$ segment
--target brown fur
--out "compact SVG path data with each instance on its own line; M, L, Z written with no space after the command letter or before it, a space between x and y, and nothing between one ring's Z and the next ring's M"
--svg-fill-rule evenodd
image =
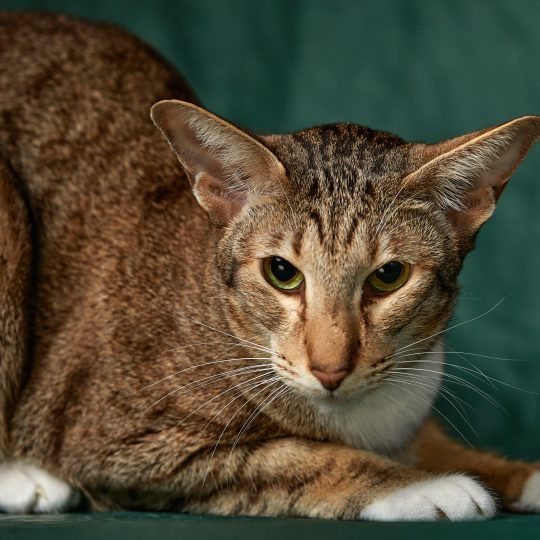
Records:
M428 421L419 433L411 451L418 466L428 471L438 473L455 471L466 471L478 477L500 497L504 506L508 508L520 498L523 489L523 485L538 468L533 464L517 461L510 461L498 456L487 453L481 453L469 448L465 448L448 438L434 421Z
M519 151L504 172L506 180L539 134L538 119L533 117L436 145L412 144L389 134L350 124L323 126L288 135L253 136L194 106L196 99L175 71L139 41L116 28L52 15L2 14L0 18L0 262L5 260L0 291L1 364L0 451L33 462L84 491L97 509L162 509L199 512L355 518L367 503L436 472L458 469L481 475L510 504L518 497L531 467L475 454L484 466L471 468L469 455L426 425L414 445L417 468L396 461L425 419L420 415L402 441L376 449L353 447L319 412L297 381L315 368L330 372L346 368L349 373L336 395L352 400L359 388L376 389L397 363L388 357L399 348L424 337L422 353L430 350L451 314L457 291L456 278L477 230L493 209L500 186L473 190L464 182L457 187L464 207L447 206L448 179L438 179L440 168L466 154L480 155L501 133L518 139ZM275 291L260 276L261 253L282 255L314 279L296 296ZM414 265L408 286L384 298L358 285L391 254ZM186 114L217 131L231 155L215 152L183 121ZM180 157L181 166L148 116L151 105L169 97L184 100L155 110L155 119ZM227 372L263 361L283 378L271 383L269 372ZM33 313L30 339L26 340L26 313ZM449 454L444 460L433 447L436 440ZM27 291L32 290L33 310L25 309ZM244 356L254 360L210 363ZM265 347L279 348L271 360ZM28 284L31 250L33 279Z
M0 304L1 308L0 327L0 394L0 458L5 456L9 450L10 419L24 374L24 361L29 343L28 328L29 316L28 295L30 287L31 249L32 241L28 224L28 216L23 198L17 187L12 172L5 163L0 162L0 232Z

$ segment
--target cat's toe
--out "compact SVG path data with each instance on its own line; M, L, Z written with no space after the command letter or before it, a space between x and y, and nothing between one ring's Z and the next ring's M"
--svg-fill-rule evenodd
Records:
M65 511L76 506L79 501L79 493L64 482L57 479L43 470L28 464L20 462L7 462L0 464L0 510L9 513L56 513Z
M540 512L540 472L534 472L525 483L520 499L512 505L512 509L521 512L533 512L537 513Z
M380 521L432 521L442 519L448 519L452 521L485 519L493 516L496 509L493 499L486 489L474 480L463 475L455 474L444 477L421 481L400 489L385 497L375 501L364 508L360 514L361 519Z

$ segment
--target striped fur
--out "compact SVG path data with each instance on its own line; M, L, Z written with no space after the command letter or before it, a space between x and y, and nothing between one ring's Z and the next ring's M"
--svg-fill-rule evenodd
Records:
M492 516L495 503L486 488L458 473L470 471L499 493L507 508L533 508L537 485L534 466L466 452L426 421L441 380L440 338L456 301L458 272L480 226L489 216L509 176L539 135L538 117L528 117L432 146L407 142L393 135L350 124L325 125L291 134L259 136L243 130L200 108L194 95L172 68L138 40L115 27L77 21L57 15L1 14L0 19L0 216L10 226L0 228L1 268L7 268L0 290L1 453L6 461L0 466L0 505L9 479L25 477L29 500L3 507L40 511L39 494L46 494L48 510L64 510L73 498L65 486L81 490L95 509L173 510L227 514L308 516L336 519L464 519ZM293 295L272 288L261 275L261 259L275 254L285 258L302 270L306 285ZM392 259L407 262L413 268L406 285L390 295L376 295L365 283L369 274ZM414 391L392 381L400 364L399 349L419 342L416 359L432 371ZM326 390L314 375L314 370L347 370L347 376L335 391ZM153 117L178 157L147 116L155 102ZM31 292L32 309L24 303Z

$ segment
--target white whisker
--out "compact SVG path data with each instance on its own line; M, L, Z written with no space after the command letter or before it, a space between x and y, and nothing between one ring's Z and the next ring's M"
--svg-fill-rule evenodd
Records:
M244 346L250 348L254 347L249 345L245 345L237 343L231 343L231 341L206 341L204 342L190 343L188 344L172 348L165 351L166 352L170 352L188 348L201 346L208 345L219 345L219 344L239 346Z
M479 437L478 433L472 425L467 417L465 411L461 405L461 409L448 397L448 395L456 399L460 399L452 393L445 389L441 387L439 390L439 395L443 398L452 406L467 425L476 436ZM399 382L410 385L414 387L415 386L422 388L433 388L428 382L426 382L404 378L401 378L408 374L402 374L401 373L402 377L391 377L386 381L391 382Z
M481 369L476 366L457 351L453 349L448 345L445 346L451 350L449 351L444 351L451 354L454 353L466 363L470 366L472 370L476 371L486 382L488 384L494 389L498 391L499 390L490 377L485 374ZM455 367L459 369L463 368L454 364L448 364Z
M249 428L255 420L257 416L259 416L265 408L278 398L288 393L292 392L292 389L287 387L279 388L271 394L254 410L241 427L233 443L228 457L227 464L227 469L230 465L230 461L233 452L242 436ZM277 395L275 394L281 390L281 392ZM266 402L270 399L270 400L267 404Z
M181 425L194 414L202 408L213 401L221 396L238 388L250 382L252 382L268 375L268 373L263 373L263 374L233 386L221 392L212 398L206 401L185 417L178 423L177 422L176 427Z
M424 368L395 368L391 371L405 371L409 372L414 371L431 372L435 373L440 374L443 379L450 383L456 384L460 386L463 386L477 393L492 404L498 407L503 411L507 412L505 408L497 401L483 390L470 382L458 376L446 373L442 373L437 371L431 370Z
M381 216L379 224L373 236L377 238L383 228L388 220L393 214L388 215L388 213L391 209L394 214L401 205L393 206L398 197L406 186L406 184L402 184L400 188L395 195L384 211L382 216ZM409 200L410 199L406 199L403 203Z
M470 442L454 424L450 421L446 415L445 415L434 405L408 389L398 385L398 383L392 383L388 383L388 384L406 391L430 406L450 424L456 431L473 450L474 448Z
M195 324L197 324L224 335L228 336L241 342L247 343L260 350L275 354L279 356L279 353L269 348L251 341L238 337L234 335L218 329L207 324L193 319L189 317L179 314L179 316L184 318Z
M477 368L476 369L469 368L456 364L443 361L425 360L414 360L410 361L397 361L398 365L409 363L422 363L443 364L464 371L479 380L484 380L484 382L489 383L494 389L499 390L493 383L495 383L526 393L533 395L539 395L538 392L521 388L491 376L489 376ZM411 368L403 368L406 369L413 369ZM472 366L476 368L476 366Z
M264 364L256 366L248 366L212 375L189 383L169 392L151 405L142 411L145 412L167 398L174 395L178 396L188 391L194 390L215 382L217 382L236 375L247 374L257 372L270 372L274 370L272 366Z
M238 358L226 359L208 362L184 368L169 375L134 392L134 394L141 392L175 376L188 371L206 366L211 365L230 362L238 362L246 360L271 360L270 356L269 358L254 357L242 357ZM271 366L271 363L266 364Z
M464 325L475 321L489 314L503 303L511 294L504 297L488 310L480 315L468 320L454 325L448 328L442 330L429 336L416 341L401 348L396 350L395 353L397 353L408 348L437 336L441 334L449 331Z
M415 360L401 360L397 362L397 365L400 366L404 364L427 364L440 365L452 367L458 369L467 373L474 377L475 379L480 380L490 385L494 389L499 390L492 382L492 378L487 375L479 369L475 369L469 368L452 363L444 361L438 361L431 359L421 360L420 358Z
M477 353L468 352L464 351L457 351L453 350L449 351L425 351L422 347L415 348L406 350L404 351L408 354L399 355L399 351L387 357L388 360L396 356L399 358L405 358L409 356L412 356L424 354L434 354L442 355L453 354L471 356L486 359L511 362L529 362L529 359L521 359L501 357L485 355ZM411 353L416 349L423 352L417 352Z
M277 376L270 381L264 381L253 387L249 389L251 391L258 386L265 384L266 386L259 391L253 396L244 403L242 405L229 420L221 432L211 454L208 465L207 469L202 485L202 489L203 489L216 451L223 436L228 427L240 411L253 399L261 393L265 391L269 386L274 384L280 381L280 377ZM204 431L213 420L227 407L237 399L243 395L243 393L239 396L234 399L225 405L208 423L203 430Z
M396 375L401 377L404 376L411 377L411 379L419 380L426 388L433 388L433 378L428 375L421 375L409 373L397 373ZM448 393L454 399L463 407L468 407L469 409L473 409L473 407L463 399L455 394L450 389L440 386L439 391L441 392ZM387 379L392 381L392 375ZM461 409L465 412L464 408Z

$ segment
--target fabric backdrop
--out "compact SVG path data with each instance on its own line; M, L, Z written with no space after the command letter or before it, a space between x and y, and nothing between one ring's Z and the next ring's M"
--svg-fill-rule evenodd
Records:
M536 0L380 0L376 1L258 0L154 0L147 2L132 0L94 0L90 2L62 0L0 0L0 9L56 10L88 18L119 23L145 39L181 70L209 109L248 128L264 132L287 131L327 122L351 121L397 133L405 138L432 142L495 124L526 114L540 114L540 2ZM519 362L453 354L447 360L472 370L470 363L501 382L490 386L482 376L454 368L449 373L463 376L481 390L450 384L446 387L468 404L463 406L478 435L461 419L458 411L442 398L436 408L476 447L488 447L518 458L540 459L540 397L513 387L540 392L540 150L536 148L516 173L495 214L479 235L477 247L468 259L461 279L463 290L455 324L476 318L505 298L500 306L477 320L448 331L446 343L456 351L523 360ZM481 391L498 401L501 408L487 401Z

